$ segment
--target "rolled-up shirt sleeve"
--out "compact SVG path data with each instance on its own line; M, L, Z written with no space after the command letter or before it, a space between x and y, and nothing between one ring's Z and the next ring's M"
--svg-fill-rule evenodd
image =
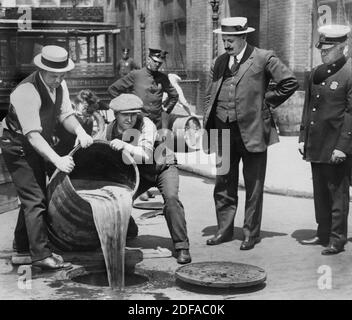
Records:
M141 147L147 152L149 153L150 151L152 152L154 148L154 144L157 136L157 130L153 122L149 119L145 117L143 119L143 123L140 134L139 136L137 145Z
M42 128L41 123L39 112L41 104L41 100L39 95L33 84L29 83L26 83L19 86L14 90L10 96L10 101L14 108L20 124L22 129L22 133L25 135L28 133L33 131L42 132Z
M69 91L65 80L63 80L61 84L63 92L62 104L61 108L61 112L59 116L59 121L62 122L69 116L73 114L74 114L74 110L73 110L69 95Z

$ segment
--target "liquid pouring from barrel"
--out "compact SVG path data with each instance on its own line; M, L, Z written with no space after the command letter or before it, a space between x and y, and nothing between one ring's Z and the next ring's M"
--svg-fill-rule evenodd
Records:
M96 141L93 145L86 149L76 148L71 153L75 162L75 168L69 176L61 172L55 172L48 185L48 199L49 203L48 216L48 232L50 241L61 251L94 251L101 246L106 264L107 272L115 272L109 279L111 287L123 288L124 252L128 221L131 213L133 193L137 190L139 182L139 173L136 165L131 157L127 154L112 150L106 141ZM116 271L120 278L116 278Z

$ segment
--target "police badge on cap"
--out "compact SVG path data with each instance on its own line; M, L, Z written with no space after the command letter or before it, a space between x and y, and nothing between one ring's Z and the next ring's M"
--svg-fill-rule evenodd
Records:
M168 53L169 52L158 49L155 49L149 48L149 57L150 57L154 60L158 62L164 62Z
M328 49L346 41L348 37L348 35L351 31L351 27L344 25L323 25L325 26L321 26L318 30L319 34L319 40L316 45L316 48L321 49Z

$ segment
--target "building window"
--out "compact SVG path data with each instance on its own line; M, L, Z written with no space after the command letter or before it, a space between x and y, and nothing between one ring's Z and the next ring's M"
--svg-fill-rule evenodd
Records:
M185 69L186 65L186 19L178 19L174 20L162 22L162 38L163 48L170 54L168 54L165 66L168 69Z

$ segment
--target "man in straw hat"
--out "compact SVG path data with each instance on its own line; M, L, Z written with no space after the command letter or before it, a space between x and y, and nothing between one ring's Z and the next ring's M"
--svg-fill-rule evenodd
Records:
M245 216L243 228L244 239L240 247L241 250L248 250L253 248L260 239L260 230L262 214L263 191L266 167L268 145L279 141L272 117L271 111L290 97L298 87L297 81L291 71L275 56L274 52L256 48L247 43L246 38L247 34L256 30L247 24L247 18L243 17L222 18L221 27L213 32L221 35L226 52L218 57L213 63L206 95L204 126L210 139L211 129L218 129L216 153L217 161L217 173L214 194L218 229L215 235L207 241L207 245L217 245L223 242L231 240L233 236L234 220L238 204L238 187L239 163L242 158L246 193ZM210 152L209 147L208 139L204 139L205 150ZM222 170L224 162L229 162L229 170ZM271 88L267 87L271 79L276 84ZM228 141L223 141L223 137L228 137Z
M163 211L175 250L177 261L180 264L186 264L191 262L184 209L182 204L178 196L179 184L179 179L178 170L173 159L169 159L163 156L158 150L161 145L158 139L157 130L155 124L148 118L142 115L143 101L134 94L122 94L110 101L110 107L114 112L115 116L115 120L108 125L106 132L106 140L111 141L110 144L114 150L125 150L131 154L137 163L140 174L140 183L137 191L133 197L136 198L151 187L157 187L162 195L164 200ZM137 231L137 226L132 218L129 224L128 236Z
M66 83L64 79L66 73L74 68L74 62L69 58L66 50L57 46L44 46L40 54L34 58L34 63L39 69L24 80L14 89L10 96L10 104L8 113L3 122L4 132L0 142L4 159L16 188L21 205L15 232L15 240L16 250L21 253L30 252L32 264L43 269L58 269L70 267L69 263L64 263L62 257L53 253L49 247L46 227L44 222L47 210L46 191L46 167L48 162L53 164L59 170L69 174L75 166L71 156L60 156L52 149L52 138L56 122L60 121L69 132L74 133L83 148L87 147L93 143L92 139L84 130L74 116Z
M328 246L322 251L322 255L329 255L336 254L344 250L344 246L347 241L347 224L349 209L349 189L351 169L352 139L352 64L351 59L346 59L344 53L348 36L351 30L349 26L341 25L324 25L318 29L320 36L316 46L320 51L323 64L313 69L310 75L306 92L299 142L299 150L305 160L311 162L314 194L315 215L318 226L316 234L313 238L301 241L302 245L319 245Z

